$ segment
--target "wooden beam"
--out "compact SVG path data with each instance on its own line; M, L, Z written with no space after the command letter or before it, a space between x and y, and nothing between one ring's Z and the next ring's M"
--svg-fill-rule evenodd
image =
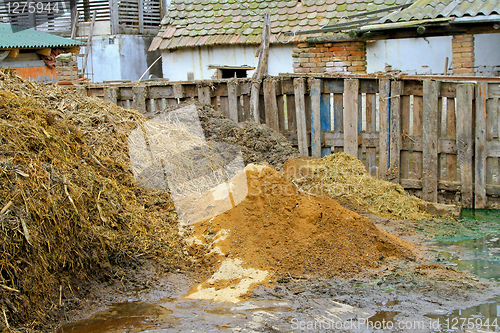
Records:
M487 200L486 193L486 160L487 156L486 145L486 121L487 109L486 109L488 93L488 82L479 82L476 87L476 111L475 134L475 169L474 208L478 209L485 208Z
M45 56L50 56L52 52L52 48L44 48L42 49L36 50L35 53Z
M422 199L432 202L437 202L438 178L438 111L439 89L439 82L430 80L424 80L423 87L423 164L422 187Z
M344 112L343 116L344 124L344 152L358 158L358 105L359 79L346 79L344 83Z
M229 107L228 105L229 111L229 118L234 121L238 123L238 97L237 90L238 86L236 81L234 80L230 80L227 85L228 91L228 97Z
M311 79L310 84L311 108L311 148L313 157L321 157L321 108L321 80L317 79Z
M274 78L266 78L263 83L264 96L265 114L265 121L267 126L277 131L280 131L279 124L278 108L277 101L276 86L276 82Z
M254 73L252 77L251 96L251 102L250 104L251 108L250 112L252 113L255 122L260 123L260 110L259 105L260 95L259 97L260 86L263 78L268 72L268 60L270 37L270 31L271 27L270 14L266 13L264 15L262 35L261 44L259 50L259 55L257 68Z
M379 82L379 150L379 160L378 177L382 179L387 179L387 173L389 166L389 149L390 145L389 126L389 115L390 93L390 85L391 83L389 79L380 79Z
M13 49L9 52L8 57L10 57L14 58L18 57L18 56L20 52L20 50L18 49Z
M388 180L389 180L395 183L399 183L400 175L400 154L402 137L401 134L401 97L403 90L402 80L393 80L391 83L390 110L390 126L389 171Z
M473 208L473 164L474 144L472 135L473 113L473 100L474 86L471 84L461 84L457 86L457 93L456 102L458 107L456 108L457 116L456 122L457 126L456 130L459 170L460 170L461 196L462 207L467 208Z
M298 144L299 151L302 156L309 156L308 147L306 118L305 97L305 83L304 78L295 78L293 82L294 88L295 104L297 128Z

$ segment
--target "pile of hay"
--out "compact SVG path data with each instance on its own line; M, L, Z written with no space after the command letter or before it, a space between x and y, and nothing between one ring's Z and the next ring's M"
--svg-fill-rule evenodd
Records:
M73 91L25 81L9 71L1 71L0 76L0 243L0 323L5 326L27 325L32 328L42 327L61 311L63 305L79 296L74 284L83 279L100 279L121 278L119 267L132 267L142 258L156 258L173 267L183 260L182 243L179 239L175 213L168 192L143 189L136 186L130 169L127 145L128 133L148 119L134 111L122 109L113 104L82 96Z
M351 204L360 209L386 218L397 219L426 220L432 217L424 209L424 201L414 196L407 194L400 185L371 177L364 166L357 158L345 153L335 153L319 159L308 159L304 160L294 159L287 162L284 167L286 175L290 178L304 191L328 196L342 202Z

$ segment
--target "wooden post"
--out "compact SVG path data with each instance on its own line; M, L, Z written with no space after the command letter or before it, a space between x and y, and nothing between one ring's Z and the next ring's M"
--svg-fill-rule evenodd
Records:
M228 104L229 118L234 121L238 123L238 96L237 91L238 85L236 81L234 80L230 80L227 85L228 91Z
M400 183L400 153L402 145L401 128L401 97L403 89L402 81L398 80L391 81L390 111L390 128L389 169L388 180L396 183Z
M178 83L172 85L174 97L178 99L183 98L184 96L184 90L182 84Z
M143 0L138 0L138 16L139 32L141 35L144 31L144 5Z
M110 23L111 35L117 35L119 32L119 21L118 4L118 0L109 0L110 2Z
M118 88L116 87L105 87L104 90L104 100L107 101L114 102L112 103L117 104L118 96Z
M488 82L479 82L476 87L476 107L475 142L475 193L474 208L478 209L485 208L487 200L486 193L486 160L487 156L486 141L486 121L487 109L486 109L488 93Z
M355 79L345 79L344 86L344 112L343 116L344 128L344 152L358 158L358 102L359 80Z
M389 79L380 79L379 82L379 160L378 177L382 179L387 179L387 173L389 166L389 149L390 145L389 126L389 117L390 111L389 107L390 103L390 87L391 83Z
M472 128L471 124L473 124L473 84L461 84L457 86L456 100L457 108L456 107L457 115L456 122L457 126L456 130L458 158L461 185L462 205L463 208L473 208L473 153L474 155L473 147Z
M251 112L253 115L255 122L259 123L260 121L259 102L260 98L259 93L261 83L263 78L268 72L268 56L269 52L270 32L271 21L270 20L270 13L264 14L262 35L261 44L259 50L259 55L257 68L254 73L252 77L251 98Z
M309 156L308 146L307 139L307 133L305 101L305 83L304 78L295 78L293 82L294 86L295 103L296 111L297 131L298 141L298 145L299 151L302 156Z
M320 107L321 85L321 80L317 79L311 79L310 82L311 109L311 151L313 157L321 157L321 122Z
M206 86L199 85L197 86L198 94L198 101L203 104L211 105L210 87Z
M263 83L264 96L265 114L265 121L268 126L269 127L277 131L280 130L279 126L279 122L278 109L276 95L276 83L274 78L266 78Z
M145 113L147 112L146 105L146 86L133 86L132 89L133 99L132 108L137 110L141 113Z
M438 112L439 90L439 83L436 81L428 80L424 80L423 85L423 143L422 147L423 151L423 165L424 167L422 171L422 199L432 202L437 202L438 165Z

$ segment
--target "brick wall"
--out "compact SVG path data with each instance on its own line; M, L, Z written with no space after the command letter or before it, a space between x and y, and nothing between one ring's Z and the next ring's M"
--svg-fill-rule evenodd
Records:
M63 60L57 59L56 65L57 79L59 81L70 81L74 83L78 83L78 69L77 65L76 56L72 55L71 58Z
M360 73L366 73L366 42L340 42L338 43L324 43L320 44L300 43L293 51L293 65L295 73L333 73L337 72Z
M453 37L452 41L453 65L453 75L472 76L474 75L474 35L458 35Z

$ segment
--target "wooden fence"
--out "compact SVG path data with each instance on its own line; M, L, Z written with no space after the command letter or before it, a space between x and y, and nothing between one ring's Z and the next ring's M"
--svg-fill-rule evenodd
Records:
M310 77L294 75L265 78L260 87L259 121L281 132L297 146L302 155L323 156L332 152L344 151L359 158L373 176L399 183L407 190L429 201L461 203L466 208L497 207L500 203L500 115L498 100L500 96L500 80L453 81L445 77L433 78L407 77L393 78L386 76ZM111 85L88 85L86 89L89 96L98 96L127 108L134 108L148 115L187 100L195 100L212 105L233 120L240 122L254 119L250 112L250 99L251 81L247 79L178 82L158 81Z

